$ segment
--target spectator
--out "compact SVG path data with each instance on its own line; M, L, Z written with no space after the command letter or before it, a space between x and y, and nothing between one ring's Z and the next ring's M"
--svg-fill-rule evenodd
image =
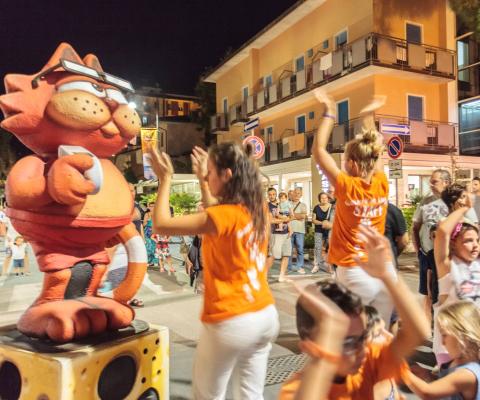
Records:
M290 215L280 215L277 200L277 191L273 188L268 189L268 198L269 200L268 204L270 213L271 233L270 239L269 258L267 265L269 268L273 263L273 259L280 260L280 272L278 280L280 282L284 282L287 271L288 262L292 252L292 246L290 238L288 221L290 220ZM279 224L282 224L283 229L279 231Z
M391 245L392 251L394 257L395 265L398 265L397 259L404 249L408 243L409 239L405 219L401 210L397 207L391 203L388 203L387 214L385 229L385 235L388 239Z
M292 257L290 257L288 265L288 270L300 273L301 274L305 274L304 265L304 239L306 230L305 227L305 223L307 215L307 206L301 201L302 195L302 188L298 187L294 190L293 196L294 200L292 203L293 216L291 218L291 226L292 232L291 239L292 249L296 248L296 271L292 266Z
M477 220L480 220L480 178L478 177L474 177L472 181L472 186L471 184L472 189L472 193L474 196L473 207L475 211L477 218Z
M441 194L451 182L451 178L450 174L447 170L437 169L431 174L430 183L431 194L423 199L418 206L412 219L413 225L413 244L418 256L419 264L419 293L424 296L424 309L427 316L431 321L431 299L428 298L428 275L429 265L427 255L428 252L433 249L433 243L430 237L430 230L432 226L438 223L440 219L448 215L448 209L444 202L440 198Z
M311 272L314 273L318 272L320 268L327 271L331 274L332 273L332 269L329 263L324 260L323 255L323 249L328 247L328 243L329 233L331 232L333 217L333 207L329 202L329 198L326 192L322 192L318 195L319 203L314 207L312 215L312 222L315 227L315 238L314 261L314 266Z

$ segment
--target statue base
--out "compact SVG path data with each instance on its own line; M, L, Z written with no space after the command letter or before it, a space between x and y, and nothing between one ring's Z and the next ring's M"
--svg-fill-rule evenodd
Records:
M110 332L80 341L64 344L60 344L29 338L17 331L15 325L0 327L0 399L15 400L72 400L76 399L95 400L156 400L169 398L169 333L166 327L154 326L135 319L129 327L115 332Z

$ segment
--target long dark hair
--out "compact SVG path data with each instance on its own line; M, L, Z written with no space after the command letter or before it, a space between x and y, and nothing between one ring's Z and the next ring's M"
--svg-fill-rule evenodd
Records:
M260 172L256 162L250 157L251 153L251 147L244 148L234 143L228 142L214 145L209 148L209 157L214 163L219 173L224 170L229 169L232 171L232 177L225 185L221 194L221 204L242 204L250 213L256 238L260 241L264 240L267 234L263 185Z

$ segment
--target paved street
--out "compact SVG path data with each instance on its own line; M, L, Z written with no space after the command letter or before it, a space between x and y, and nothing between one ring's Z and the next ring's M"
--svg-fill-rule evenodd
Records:
M170 328L171 348L170 391L172 400L191 399L191 373L193 356L200 329L199 315L201 308L201 295L195 295L189 285L188 278L181 267L180 262L176 259L177 273L169 275L150 268L147 279L138 296L145 301L145 307L137 309L137 318L155 324L164 325ZM289 283L276 283L278 269L275 265L271 272L271 288L275 296L281 324L280 334L271 352L265 395L265 399L275 399L282 382L295 370L301 367L305 359L298 351L294 307L297 295ZM41 275L32 261L30 276L18 277L11 276L0 278L0 324L13 323L37 295L41 287ZM423 365L431 366L433 363L429 347L422 347L415 356ZM412 289L416 290L418 280L416 270L410 271L402 270L401 274ZM302 285L317 280L323 275L294 276ZM402 257L401 264L406 265L415 261L410 257Z

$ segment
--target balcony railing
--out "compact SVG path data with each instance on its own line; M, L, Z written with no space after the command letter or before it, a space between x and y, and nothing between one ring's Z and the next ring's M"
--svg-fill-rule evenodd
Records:
M229 129L228 118L227 114L223 113L219 114L218 114L211 116L211 129L212 133L218 132L221 131L228 131Z
M265 110L287 100L338 79L350 73L371 65L376 65L396 69L421 73L448 79L455 79L455 51L420 44L410 43L404 40L373 33L356 40L328 54L317 53L303 70L296 72L285 69L279 75L277 80L267 87L262 87L243 102L235 105L231 109L235 116L231 123L246 120L249 116Z
M381 115L375 115L377 129L382 132L384 124L405 125L411 132L407 135L399 135L404 144L404 152L438 154L448 154L457 149L458 145L457 139L456 124L425 120L419 121L397 116ZM293 160L310 156L315 130L297 134L293 129L286 129L282 134L280 140L270 142L266 139L265 154L262 161L267 164ZM359 132L360 119L354 119L335 125L327 148L329 152L343 152L348 141L354 138L355 134ZM384 133L385 142L393 135Z

